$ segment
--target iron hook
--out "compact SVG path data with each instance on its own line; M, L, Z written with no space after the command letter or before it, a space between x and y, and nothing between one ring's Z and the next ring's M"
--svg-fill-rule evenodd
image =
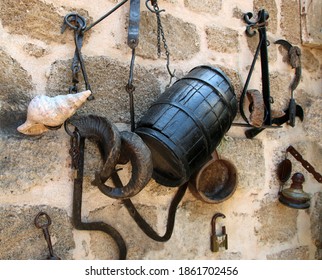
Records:
M149 11L153 13L158 14L162 12L166 12L165 11L164 9L160 10L159 9L157 2L157 0L146 0L145 4ZM148 4L148 2L151 2L151 4L154 8L153 10Z

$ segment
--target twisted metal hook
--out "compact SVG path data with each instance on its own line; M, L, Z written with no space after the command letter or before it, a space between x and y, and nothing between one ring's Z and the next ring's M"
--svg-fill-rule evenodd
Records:
M82 16L77 13L73 12L68 14L64 17L64 21L61 29L61 33L64 33L65 29L66 31L67 26L76 31L77 31L79 28L81 32L84 32L86 28L87 24L86 23L86 19ZM75 25L72 24L72 22L75 22Z
M148 10L153 13L158 14L162 13L160 12L165 12L165 9L160 10L157 3L157 0L146 0L145 4ZM153 6L153 10L148 4L148 2L151 2L151 5Z

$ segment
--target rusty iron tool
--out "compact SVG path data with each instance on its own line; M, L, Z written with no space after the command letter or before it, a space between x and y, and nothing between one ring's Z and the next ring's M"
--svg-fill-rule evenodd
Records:
M282 116L277 118L273 118L272 120L272 124L276 125L276 128L278 128L285 123L289 121L290 110L289 106L284 112L285 114ZM256 136L266 128L264 127L260 127L262 128L252 128L245 131L245 133L246 137L250 139L255 137ZM304 113L302 107L298 105L296 105L295 110L295 114L302 122L304 119ZM273 128L274 126L270 127Z
M73 86L70 87L69 92L72 93L78 91L77 86L78 82L79 84L78 74L81 69L85 85L86 90L90 90L92 91L85 66L84 58L83 58L81 50L83 45L84 35L86 28L86 19L80 15L76 13L68 13L64 18L64 22L61 30L62 34L66 29L67 26L74 30L74 34L75 50L74 55L71 66L72 72L72 78ZM93 93L86 99L93 100L94 98Z
M246 33L249 37L253 37L256 33L254 29L258 29L259 37L259 41L245 84L240 98L239 107L242 118L246 121L247 124L250 124L244 112L244 98L248 90L248 85L252 76L255 65L257 59L259 54L261 59L262 88L262 94L264 109L263 107L264 112L263 125L268 126L268 127L272 125L271 106L272 100L270 94L270 88L269 73L267 48L268 42L266 34L266 27L269 16L268 12L263 9L258 12L257 20L253 21L251 19L254 15L251 13L246 13L244 16L244 21L248 24L246 28Z
M302 157L302 156L294 147L290 145L287 149L286 151L290 153L295 159L299 161L306 170L313 175L316 180L320 183L322 183L322 175L318 173L312 165Z
M285 40L282 39L275 41L275 44L279 44L283 46L288 52L289 62L291 66L291 67L295 69L295 76L290 86L291 94L291 98L289 104L289 125L293 127L295 126L295 118L297 115L296 113L303 110L296 109L296 107L300 106L296 104L294 97L294 91L297 87L300 81L301 77L302 70L301 69L301 51L299 47L293 45L287 41Z
M139 35L140 15L140 0L130 0L130 12L129 17L128 34L128 38L127 42L128 46L132 49L136 48L139 42Z
M288 122L290 126L295 127L295 117L298 117L302 122L304 119L304 113L303 109L300 105L296 104L294 97L294 91L297 87L300 81L301 75L301 63L300 59L301 55L301 50L297 46L293 46L287 41L282 39L275 41L275 44L280 44L288 50L289 60L290 64L295 70L295 76L292 81L290 87L291 93L291 97L288 108L284 112L284 116L272 119L272 124L279 126L283 124ZM262 131L263 131L265 127L259 128L253 128L246 131L245 134L247 138L253 138L257 135Z
M74 181L73 210L73 219L74 227L79 230L96 230L105 232L113 238L117 245L120 253L119 258L124 259L126 258L127 250L125 242L119 232L111 226L102 222L83 222L81 219L82 197L84 166L84 156L85 140L88 136L83 136L77 127L73 133L69 128L67 121L65 124L65 130L70 137L71 135L71 147L70 151L73 161L73 166L76 166L76 177ZM161 236L156 232L153 229L144 219L137 210L129 198L122 200L129 213L138 225L147 236L156 241L165 242L169 240L173 232L175 221L176 210L186 191L188 184L187 182L179 188L170 205L165 235ZM116 170L116 172L112 172L111 177L117 189L124 190L124 186ZM133 151L129 151L128 154L134 153ZM136 149L133 145L130 149ZM103 153L103 146L100 147ZM138 179L139 184L141 180Z
M36 216L34 220L34 223L37 228L42 229L44 236L48 246L49 252L48 260L60 260L62 259L55 255L53 249L51 239L48 228L51 224L51 219L49 215L45 212L39 212Z
M134 99L134 95L135 87L133 84L134 65L135 59L136 53L135 55L135 50L139 42L139 36L140 14L140 0L130 0L130 7L129 18L128 33L127 44L132 50L132 56L130 66L129 77L128 82L125 88L129 96L130 113L131 129L132 133L135 129L135 116Z
M74 181L73 200L73 211L72 216L74 227L79 230L86 230L101 231L107 234L112 237L118 247L119 251L119 259L121 260L126 259L127 252L127 248L124 240L118 231L113 227L103 222L82 222L82 198L83 188L84 166L85 141L85 137L81 137L76 128L74 132L70 131L66 124L65 129L68 135L71 136L71 150L73 158L73 163L76 167L76 173ZM75 156L74 153L79 153Z
M300 50L298 47L293 47L291 44L284 40L279 40L275 42L281 44L289 50L290 62L292 67L296 69L296 75L290 87L291 89L291 98L289 106L284 112L284 116L276 118L272 117L270 105L272 101L270 94L267 48L266 27L267 23L266 21L269 17L268 13L264 10L259 10L257 21L251 21L253 14L247 12L244 16L244 20L248 25L246 28L246 34L249 36L254 36L257 28L260 36L260 41L256 50L252 64L246 81L240 98L239 107L241 115L247 124L243 126L251 126L244 112L243 105L249 81L253 71L257 57L261 53L262 87L264 106L264 116L263 125L260 127L254 127L244 132L247 138L253 138L266 128L272 128L281 127L282 124L288 122L292 126L294 126L295 120L295 116L299 117L303 122L304 114L302 107L296 104L294 99L293 92L299 83L301 75ZM240 125L239 123L234 125Z

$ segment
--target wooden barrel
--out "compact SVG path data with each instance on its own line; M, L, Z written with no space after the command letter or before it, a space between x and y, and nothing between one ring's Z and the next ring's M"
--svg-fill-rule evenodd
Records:
M226 132L228 131L237 113L237 101L232 84L229 79L220 69L209 66L198 66L193 69L185 76L177 81L160 96L157 101L153 103L145 114L138 123L135 132L140 135L143 140L151 150L153 163L153 178L160 184L173 187L181 185L189 180L190 176L195 172L201 168L203 164L211 158L211 154L218 145Z

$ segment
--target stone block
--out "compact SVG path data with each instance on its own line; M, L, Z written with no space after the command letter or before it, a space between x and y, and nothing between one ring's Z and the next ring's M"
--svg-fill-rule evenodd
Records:
M3 0L0 4L0 18L4 27L7 28L10 33L21 35L26 35L32 38L41 40L47 42L52 42L63 43L67 36L60 34L60 29L63 22L63 17L59 15L53 4L47 4L42 1L36 0L27 0L17 1Z
M290 75L290 73L282 73L275 71L271 71L269 75L270 81L270 94L274 101L275 102L271 104L271 109L277 111L282 111L288 108L290 97L291 99L291 94L289 88L293 78L293 75Z
M46 43L56 43L65 44L70 38L68 32L61 34L61 29L65 15L71 12L76 12L82 16L87 20L88 25L92 20L87 11L82 9L66 8L67 7L56 8L53 4L49 4L39 0L22 0L18 2L16 1L4 0L0 2L0 17L2 24L10 33L14 34L27 36L31 38L40 40ZM60 13L66 9L66 14L62 15Z
M318 192L312 197L312 201L311 205L312 209L311 218L311 230L312 238L313 242L316 247L316 249L315 258L321 260L322 258L322 192Z
M32 79L25 69L23 69L21 65L7 53L4 50L0 49L0 96L1 109L0 114L0 129L2 133L16 133L17 124L19 120L25 117L25 112L28 104L31 99L31 93L34 87L32 83Z
M300 1L301 15L301 36L303 45L307 46L312 47L322 48L322 36L321 32L322 24L321 26L322 7L322 3L318 0L312 1Z
M211 13L212 15L216 15L220 12L222 5L222 0L206 0L201 2L192 0L184 0L184 5L189 9L195 12L199 12Z
M236 222L230 212L234 206L227 201L225 203L215 204L209 204L199 200L192 201L189 197L189 193L187 193L178 212L182 215L177 218L176 228L175 232L174 239L178 238L180 241L173 240L174 244L180 242L184 244L181 249L189 259L194 259L193 255L195 248L194 244L198 244L198 254L203 256L205 259L228 260L237 260L242 259L242 252L236 251L232 248L236 245L231 245L237 242L232 231L236 232L232 228L230 223L234 223L238 232L239 229ZM216 223L217 229L216 233L220 233L221 226L225 225L227 230L229 246L228 244L228 250L220 248L219 252L213 253L210 248L211 224L213 215L218 212L225 213L226 219L219 218ZM198 227L198 232L194 231ZM179 221L183 221L180 224Z
M217 150L219 154L219 156L232 162L235 166L237 170L237 176L238 188L256 189L258 190L263 188L264 186L263 182L265 177L265 168L264 149L263 145L261 141L256 139L249 140L245 139L227 137L222 140Z
M45 48L35 44L31 43L27 43L23 46L23 50L29 55L38 58L45 56L47 53L48 55L48 50Z
M144 259L145 255L150 251L159 251L164 247L163 243L155 241L147 236L138 226L122 204L114 203L103 208L96 209L91 211L87 220L90 221L102 221L114 227L122 236L126 243L128 252L127 255L127 259L132 260L137 260ZM90 232L91 236L90 247L96 259L118 259L118 249L112 238L105 233L101 232ZM155 231L160 233L161 237L164 233L165 229L165 225L162 225L160 230L158 227L159 223L164 224L158 220L162 220L161 214L167 210L163 209L159 209L158 206L151 206L143 205L133 199L133 202L139 212Z
M322 146L322 140L321 136L322 128L322 123L321 121L322 117L321 106L322 98L317 98L313 99L309 107L305 108L306 115L305 113L303 125L305 131L311 140L315 141Z
M163 2L167 2L173 4L179 4L177 3L181 0L166 0Z
M308 142L310 141L306 141L308 147L308 151L307 154L304 155L310 162L317 172L322 173L322 145L320 145L314 141Z
M310 50L311 49L305 48L302 49L301 58L302 68L309 72L311 75L315 73L321 73L320 69L320 65L319 61ZM321 78L321 74L320 76L317 78Z
M163 15L161 13L161 20L165 37L170 55L170 59L179 60L185 60L193 57L200 49L200 39L195 25L184 21L169 14ZM155 15L150 12L144 12L141 13L140 32L140 43L137 48L137 55L147 59L158 59L157 50L157 23ZM165 51L163 45L162 38L160 39L162 58L165 58Z
M271 44L276 40L269 34L267 34L267 38L270 43L268 47L267 48L268 62L269 64L276 61L277 59L277 50L274 46L274 44ZM259 43L259 36L257 32L254 37L247 37L247 44L254 58L255 53ZM256 63L256 67L260 67L260 54ZM249 65L251 65L253 58L249 61ZM247 36L246 33L245 36Z
M267 244L286 243L290 240L296 235L297 231L297 222L298 210L287 207L278 202L276 198L276 201L262 203L260 209L254 212L254 217L256 217L259 223L258 228L255 228L255 234L258 238L258 242L262 244Z
M37 228L34 223L35 216L41 211L45 211L50 216L52 223L49 228L54 252L57 256L64 260L72 258L72 250L74 249L75 245L73 237L71 222L67 214L64 210L43 205L37 206L0 206L0 244L1 248L0 253L0 259L5 260L45 260L49 255L49 251L42 230Z
M244 13L248 11L243 11L238 7L234 7L233 10L233 17L238 19L243 20L244 14Z
M268 260L306 260L310 259L309 256L309 247L307 246L301 246L296 248L283 250L277 253L272 254L268 254L267 257Z
M276 2L275 0L254 0L253 5L254 5L254 9L256 13L255 16L257 16L258 11L264 9L268 12L269 16L267 30L269 32L271 32L275 34L277 31L277 12L278 14Z
M63 145L61 139L53 132L47 132L47 134L39 137L19 137L0 138L0 151L1 156L0 163L0 179L1 183L0 188L1 192L8 195L19 194L29 191L31 187L44 185L54 181L59 181L63 175L62 168L66 166L66 160L69 156L67 146Z
M214 26L215 25L206 27L207 40L209 49L224 53L237 53L239 48L238 43L238 32L235 30L229 28Z
M281 3L281 15L280 26L282 30L282 34L285 40L289 41L292 45L297 45L301 43L300 19L299 2L298 0L297 0L282 0Z
M92 114L107 117L110 121L118 123L130 123L129 95L124 87L128 84L129 74L129 65L125 63L102 56L84 57L88 77L95 100L86 102L81 109L78 110L77 114ZM160 93L160 85L157 77L160 72L156 69L147 69L137 64L134 69L134 74L133 85L135 86L134 97L134 105L136 120L140 118L148 108L153 101L155 101ZM72 78L70 68L71 60L65 61L57 61L53 63L50 72L46 89L48 95L52 95L68 93L68 89L72 84ZM84 88L84 83L80 72L79 92Z

